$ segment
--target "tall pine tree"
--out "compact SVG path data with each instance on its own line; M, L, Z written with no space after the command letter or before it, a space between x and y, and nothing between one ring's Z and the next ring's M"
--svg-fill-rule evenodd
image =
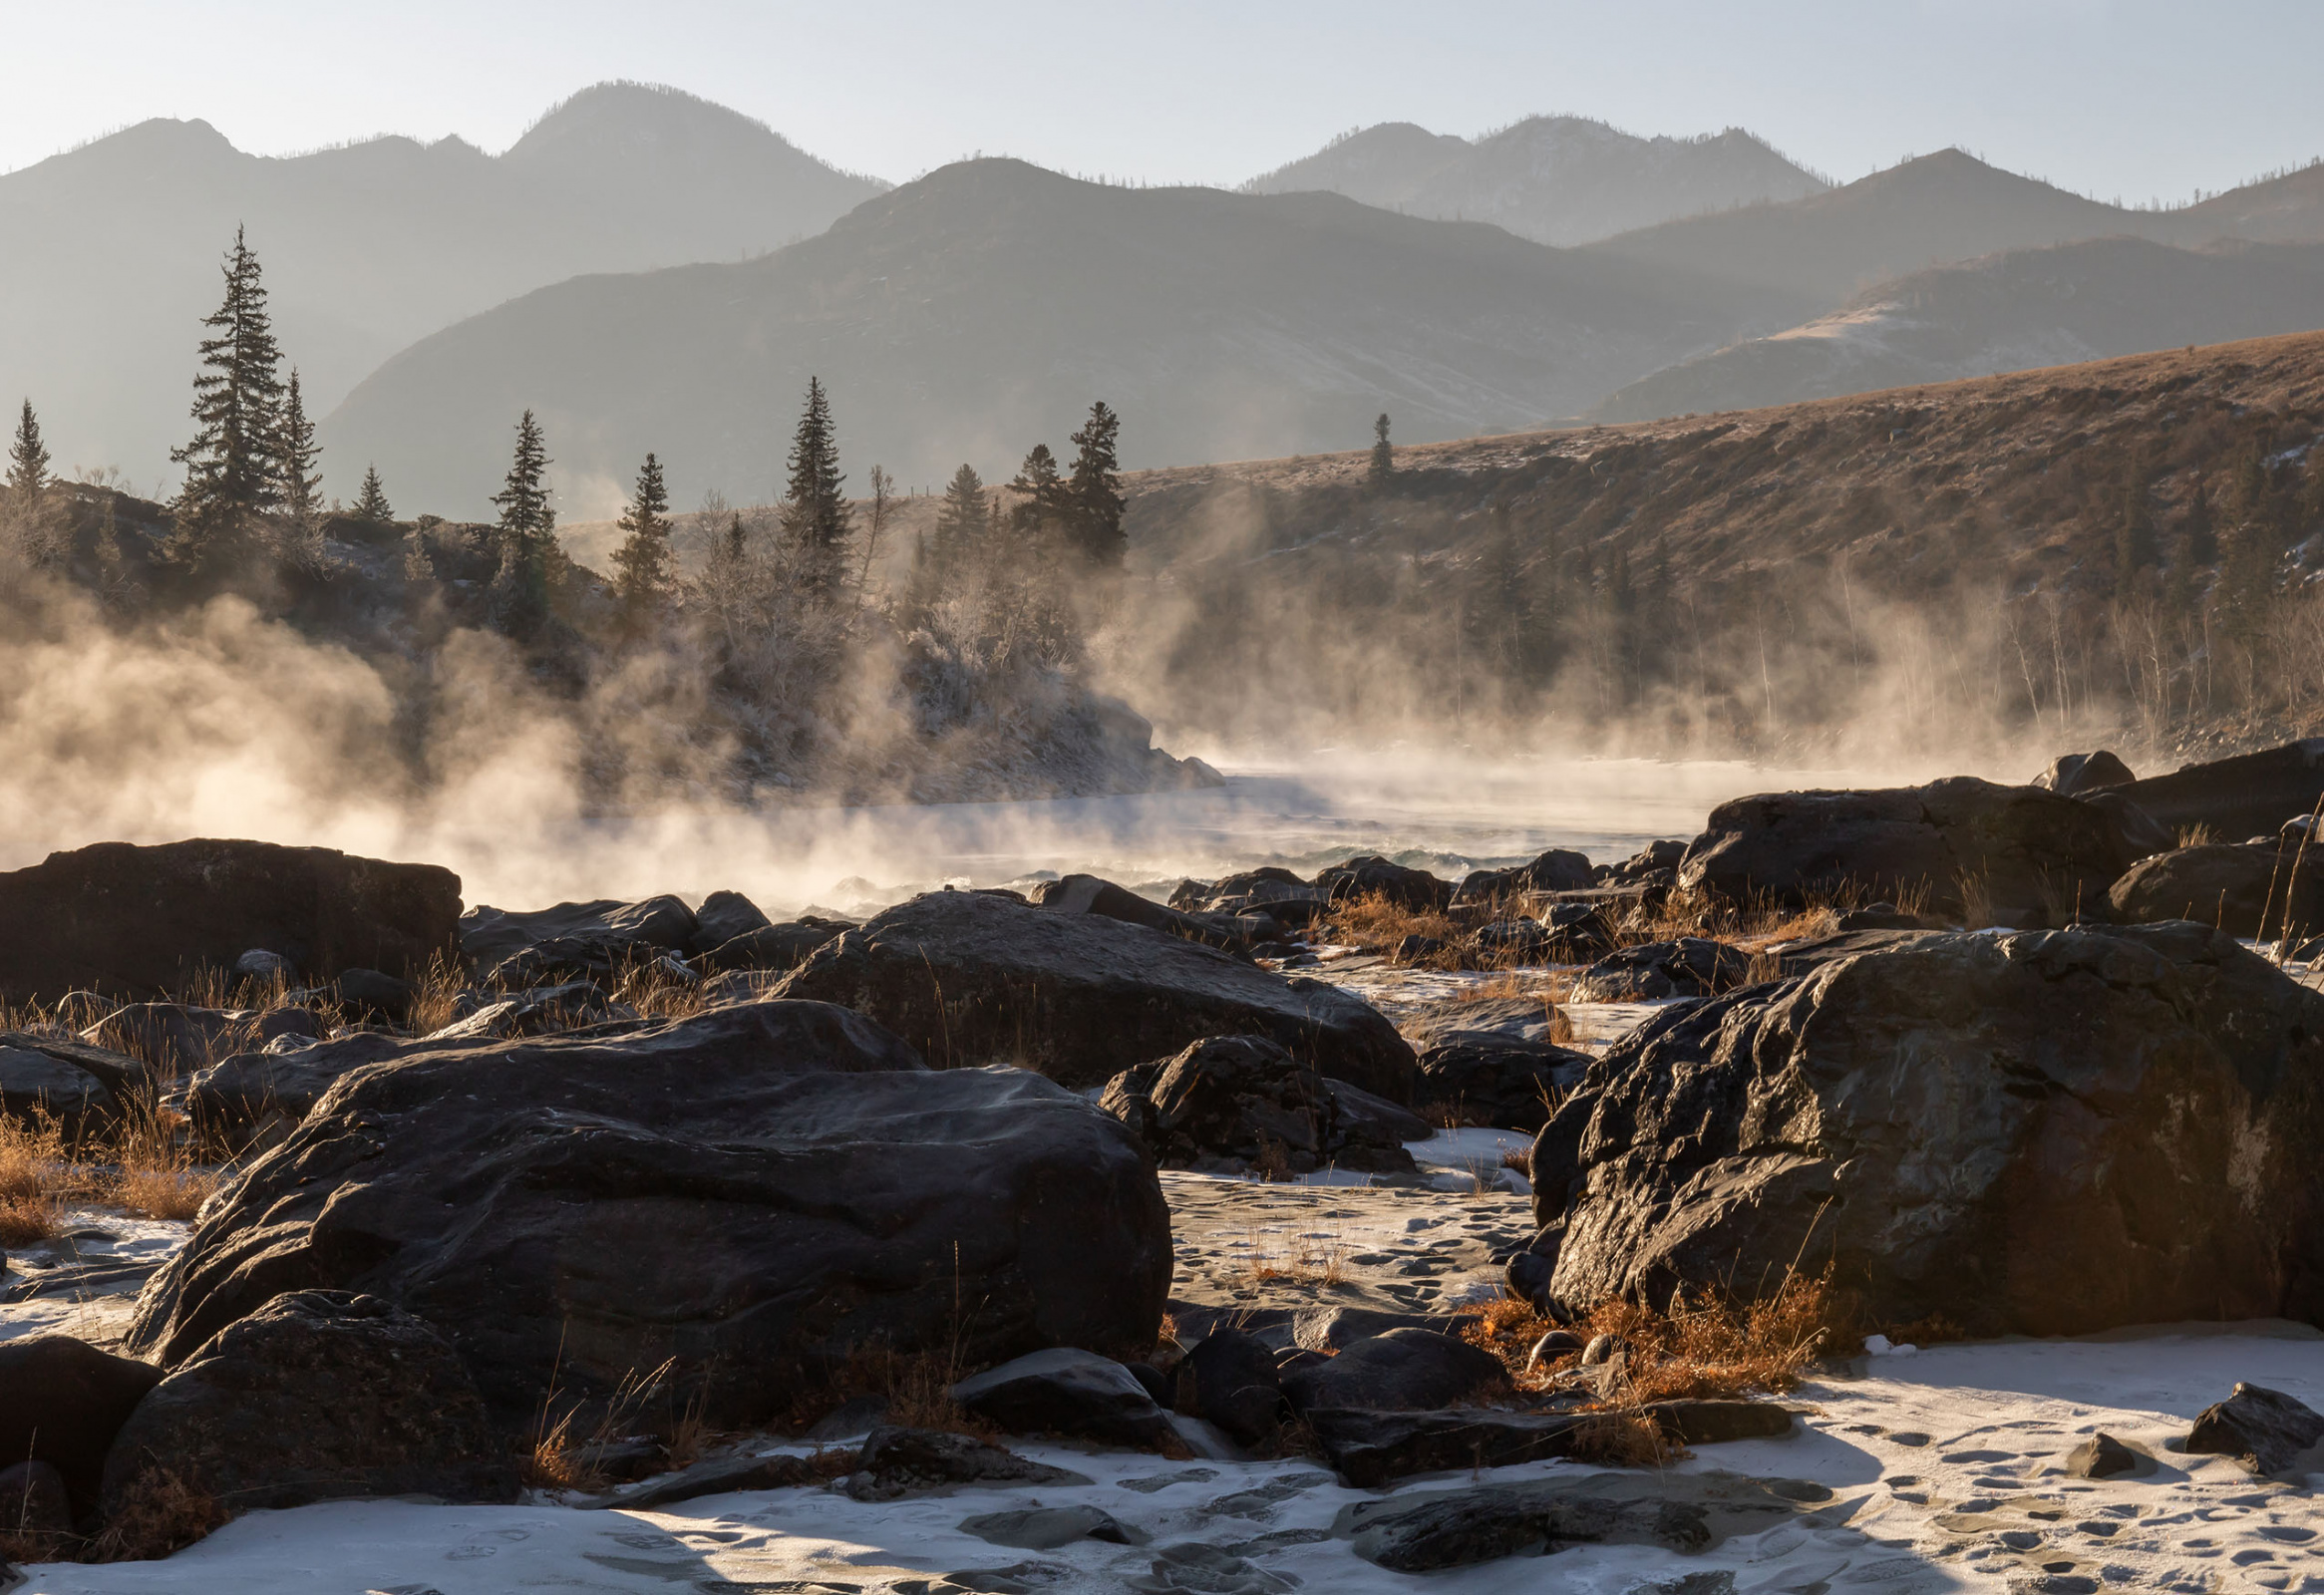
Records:
M780 522L785 533L802 552L805 582L809 589L828 594L836 588L844 572L846 547L852 530L838 463L834 431L827 397L818 378L813 376L790 456L788 485Z
M528 408L520 418L511 464L501 492L492 498L500 511L498 529L500 561L494 585L493 607L496 620L502 632L519 638L532 635L548 617L548 563L554 539L554 512L545 480L548 459L541 430Z
M375 466L368 466L352 512L358 518L383 525L392 523L395 517L381 479Z
M642 618L663 604L675 588L675 560L671 544L672 524L668 514L669 501L662 469L655 454L648 454L638 476L632 497L618 524L627 535L611 557L617 569L616 592L623 605L633 617Z
M315 469L320 453L313 424L304 410L298 370L293 367L285 393L279 433L280 499L283 521L283 550L291 562L311 568L320 562L322 537L321 474Z
M1071 511L1069 490L1053 454L1046 444L1036 444L1026 457L1017 476L1007 485L1026 496L1011 515L1012 526L1025 534L1019 545L1028 550L1041 546Z
M186 478L173 504L172 554L182 562L199 566L222 566L246 554L258 531L260 516L282 503L282 384L277 373L281 357L271 329L259 264L240 227L223 267L225 294L219 309L202 323L210 332L199 344L200 370L194 381L195 398L190 413L197 425L193 439L171 453L171 461L186 466Z
M1084 555L1095 564L1120 567L1128 544L1123 524L1125 502L1120 487L1118 446L1120 419L1102 400L1093 404L1084 428L1070 436L1077 449L1071 470L1068 490L1074 541Z
M929 552L928 584L933 598L942 595L982 553L988 523L983 481L972 466L962 463L947 485L937 515L933 539Z
M35 411L27 397L22 404L19 422L11 442L6 485L10 506L21 514L36 513L43 504L50 478L49 469L51 458L45 446Z

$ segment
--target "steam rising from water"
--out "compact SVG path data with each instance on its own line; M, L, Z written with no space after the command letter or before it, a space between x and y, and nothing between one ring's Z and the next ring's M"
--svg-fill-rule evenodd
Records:
M1225 790L1051 801L743 811L707 806L614 819L585 817L575 732L531 698L484 643L440 660L426 780L400 755L396 695L368 663L222 602L131 637L53 611L0 645L0 868L23 866L54 850L109 839L155 842L194 835L246 836L447 865L462 874L468 901L526 907L566 898L741 889L778 914L812 905L858 912L944 882L982 885L1083 869L1136 885L1278 862L1305 871L1357 852L1384 852L1452 874L1568 845L1609 860L1654 837L1693 835L1711 804L1744 792L1926 776L1937 771L1771 771L1736 762L1481 756L1415 742L1378 752L1216 753L1232 778Z

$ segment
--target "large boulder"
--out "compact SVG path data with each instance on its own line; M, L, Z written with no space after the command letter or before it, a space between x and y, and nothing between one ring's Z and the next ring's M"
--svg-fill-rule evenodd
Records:
M327 980L354 967L417 975L439 956L457 954L460 877L437 866L383 862L321 848L202 838L148 847L112 842L51 854L42 863L0 875L0 1002L24 1003L82 989L118 996L154 997L183 989L201 971L230 971L245 952L258 947L278 953L308 980Z
M1405 1105L1411 1102L1414 1060L1411 1048L1374 1008L1332 985L1277 975L1220 951L1157 930L1096 915L1051 912L982 892L934 892L901 903L820 949L778 988L784 996L838 1003L872 1016L940 1066L1002 1063L1029 1067L1075 1090L1101 1086L1124 1070L1220 1035L1244 1034L1270 1037L1317 1071Z
M1609 953L1583 971L1571 988L1570 1001L1586 1003L1631 1003L1713 995L1746 984L1752 972L1750 958L1730 945L1700 937L1683 937L1668 941L1639 944Z
M706 973L746 971L789 971L803 963L818 949L852 927L846 922L810 915L798 920L768 925L734 937L701 954L695 962Z
M1452 898L1455 903L1491 903L1522 893L1587 889L1595 885L1595 872L1586 855L1574 850L1552 848L1526 864L1506 868L1475 870L1461 881Z
M1058 1347L1031 1353L954 1384L949 1395L958 1406L1012 1434L1055 1434L1138 1447L1157 1446L1174 1432L1146 1386L1122 1363L1074 1348Z
M1282 1380L1284 1392L1294 1409L1303 1412L1313 1409L1415 1410L1444 1408L1505 1379L1505 1369L1492 1353L1458 1338L1423 1328L1399 1328L1356 1341L1337 1355L1296 1368Z
M1681 888L1743 902L1765 899L1792 906L1850 887L1893 902L1921 896L1931 909L1955 918L1970 908L2016 924L2063 923L2104 903L2108 887L2138 857L2117 812L2033 787L2006 787L1963 776L1905 789L1798 792L1741 798L1719 805L1685 855L1678 877Z
M277 1297L207 1341L148 1394L121 1428L105 1460L103 1494L109 1516L153 1491L166 1475L201 1490L229 1512L293 1506L333 1498L421 1493L456 1501L512 1501L519 1483L510 1445L491 1425L471 1377L449 1344L428 1324L376 1298L333 1291L305 1291Z
M1087 874L1071 874L1040 884L1029 897L1033 905L1055 912L1092 914L1161 931L1181 938L1235 951L1247 947L1249 939L1230 918L1187 913L1154 902L1112 882Z
M0 1456L15 1462L38 1460L50 1464L61 1474L76 1517L97 1510L104 1463L117 1433L164 1374L147 1362L110 1354L76 1338L53 1334L0 1344Z
M1162 1167L1273 1166L1277 1173L1307 1173L1329 1164L1372 1172L1413 1168L1402 1142L1428 1134L1426 1124L1388 1104L1388 1116L1365 1114L1364 1094L1306 1068L1283 1047L1263 1037L1228 1036L1196 1042L1173 1058L1129 1069L1108 1083L1099 1104L1137 1133ZM1342 1091L1356 1101L1343 1105Z
M1421 1098L1446 1110L1461 1123L1536 1131L1562 1098L1578 1085L1590 1061L1589 1055L1541 1041L1528 1041L1478 1033L1455 1032L1435 1037L1420 1062Z
M2186 767L2169 774L2136 781L2114 790L2171 831L2198 825L2206 826L2214 838L2228 840L2275 832L2290 816L2314 813L2324 797L2324 738L2311 738L2256 753Z
M68 1141L77 1142L120 1117L124 1105L107 1083L86 1070L41 1051L0 1045L0 1116L19 1119L53 1118Z
M1151 1160L1117 1119L1034 1074L1008 1070L927 1071L909 1047L857 1014L821 1004L776 1001L730 1007L612 1037L568 1036L413 1055L356 1069L210 1203L184 1248L147 1287L128 1338L133 1349L174 1367L210 1337L282 1292L325 1287L374 1293L432 1322L459 1352L497 1416L518 1424L536 1417L551 1383L576 1401L600 1399L673 1357L672 1394L721 1429L760 1423L863 1348L942 1349L975 1366L1058 1344L1099 1350L1152 1343L1172 1268L1168 1218Z
M772 922L767 914L745 895L734 891L713 891L693 910L694 926L686 951L692 955L705 954L739 937L769 928Z
M1377 896L1402 909L1414 912L1442 912L1451 904L1453 886L1426 870L1398 864L1381 855L1361 855L1318 871L1315 882L1336 902Z
M2116 917L2128 923L2187 919L2213 925L2241 938L2324 931L2324 847L2311 847L2303 857L2298 847L2269 842L2258 844L2208 844L2174 849L2139 860L2109 889L2108 901Z
M2278 1317L2324 1322L2324 1169L2312 1152L2324 1133L2324 1000L2215 930L2182 922L2149 927L1926 937L1662 1015L1603 1054L1537 1137L1530 1160L1539 1236L1512 1266L1568 1313L1616 1296L1666 1304L1677 1290L1772 1290L1793 1268L1829 1266L1875 1324L1943 1316L1973 1333L2080 1334L2134 1322Z

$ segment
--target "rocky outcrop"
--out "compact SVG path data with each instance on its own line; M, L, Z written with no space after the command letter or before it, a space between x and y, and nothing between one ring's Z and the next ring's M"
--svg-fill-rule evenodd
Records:
M735 891L721 890L710 893L694 910L694 927L685 951L692 956L706 954L740 937L769 928L772 923L768 915L746 896Z
M910 1048L856 1013L820 1004L776 1001L730 1007L608 1038L579 1035L416 1054L346 1075L286 1137L211 1201L183 1250L147 1286L129 1339L167 1367L283 1291L323 1288L368 1292L429 1320L453 1345L498 1418L530 1422L552 1380L573 1399L597 1399L675 1356L670 1388L721 1428L759 1423L865 1346L944 1348L974 1366L1061 1344L1099 1350L1152 1343L1172 1268L1168 1219L1151 1161L1119 1121L1034 1074L1009 1070L926 1071Z
M1399 864L1381 855L1361 855L1319 871L1314 882L1336 902L1377 896L1400 908L1414 912L1442 912L1451 904L1453 886L1428 871Z
M2117 919L2136 923L2185 919L2213 925L2241 938L2309 934L2324 930L2324 847L2301 848L2272 841L2253 844L2216 844L2178 848L2140 860L2110 887L2107 899Z
M2275 833L2288 817L2314 813L2324 795L2324 738L2310 738L2261 752L2185 767L2166 775L2147 778L2113 790L2171 830L2200 824L2222 841Z
M1402 1142L1427 1134L1427 1125L1390 1104L1387 1123L1357 1103L1351 1112L1341 1097L1365 1095L1308 1069L1280 1045L1261 1037L1235 1036L1199 1041L1171 1059L1134 1067L1109 1081L1099 1105L1133 1129L1162 1167L1268 1168L1277 1173L1307 1173L1328 1165L1368 1171L1410 1170L1415 1164Z
M786 996L838 1003L872 1016L941 1067L1003 1063L1032 1068L1075 1090L1102 1085L1130 1067L1174 1054L1205 1038L1236 1034L1269 1037L1317 1072L1405 1105L1411 1102L1414 1055L1387 1020L1363 1001L1328 984L1280 976L1219 951L1153 929L1096 915L1050 912L983 892L930 892L895 907L820 949L778 988Z
M2010 788L1962 776L1908 789L1801 792L1741 798L1714 808L1704 831L1689 847L1677 877L1681 888L1742 902L1766 898L1791 906L1848 888L1893 901L1924 900L1930 909L1956 919L1972 908L1981 921L2024 925L2063 923L2105 902L2107 888L2137 857L2121 817L2107 808L2032 787Z
M1399 1328L1353 1342L1337 1355L1293 1370L1283 1380L1283 1390L1294 1409L1421 1410L1443 1408L1506 1377L1494 1354L1451 1336L1421 1328Z
M356 966L416 975L436 957L457 954L460 880L437 866L383 862L326 849L234 840L189 840L154 846L109 842L51 855L40 864L0 875L0 1001L22 1003L87 990L113 996L154 997L179 990L199 971L228 971L252 948L276 952L309 981L324 981Z
M2083 796L2103 790L2131 785L2137 780L2133 772L2113 753L2104 750L2090 754L2073 754L2061 756L2031 782L2033 786L2065 796Z
M1587 889L1596 884L1595 872L1586 855L1573 850L1552 848L1526 864L1506 868L1475 870L1463 879L1454 892L1452 902L1465 904L1495 902L1521 893Z
M1550 1044L1490 1036L1455 1033L1438 1038L1421 1056L1419 1098L1454 1112L1461 1122L1508 1129L1537 1130L1561 1098L1578 1085L1590 1061L1588 1055Z
M678 896L664 895L633 903L610 899L561 903L541 910L511 911L481 904L459 918L459 940L462 951L479 972L487 971L527 950L560 943L590 950L601 960L633 960L660 952L685 953L691 948L699 929L696 915Z
M201 1490L229 1512L288 1507L326 1499L420 1493L457 1501L514 1500L518 1482L511 1446L491 1426L472 1379L452 1349L429 1325L377 1298L332 1291L307 1291L279 1296L199 1347L142 1400L116 1436L104 1465L104 1498L109 1516L153 1489L164 1475Z
M1168 1421L1145 1386L1122 1363L1074 1348L1053 1348L1028 1354L954 1384L949 1393L955 1404L1013 1435L1053 1434L1142 1448L1157 1446L1173 1433Z
M1031 895L1031 904L1055 912L1095 915L1154 929L1173 936L1231 950L1246 949L1252 939L1231 917L1191 914L1154 902L1112 882L1088 874L1073 874L1042 883Z
M741 971L790 971L806 961L815 951L852 927L848 923L810 915L798 920L768 925L739 935L700 955L695 963L706 973Z
M1743 985L1750 978L1751 960L1730 945L1698 937L1682 937L1674 940L1636 945L1610 953L1588 967L1574 982L1569 999L1578 1002L1632 1003L1711 995Z
M1939 1313L1974 1333L2078 1334L2132 1322L2280 1316L2324 1322L2324 1174L2309 1150L2324 1136L2324 1000L2223 935L2189 923L1994 935L1946 934L1828 964L1804 977L1669 1011L1608 1050L1536 1138L1531 1165L1540 1233L1522 1271L1551 1303L1571 1312L1615 1295L1664 1304L1677 1289L1770 1290L1803 1258L1826 1259L1873 1323L1907 1323Z

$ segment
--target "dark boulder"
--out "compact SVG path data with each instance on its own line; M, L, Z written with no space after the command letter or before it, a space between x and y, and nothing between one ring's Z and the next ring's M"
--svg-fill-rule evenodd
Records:
M761 1455L746 1453L705 1459L672 1473L656 1476L577 1504L587 1509L649 1510L713 1494L805 1486L818 1482L820 1476L807 1458L788 1453ZM643 1447L659 1455L659 1447Z
M1587 889L1596 883L1593 867L1584 854L1568 849L1552 848L1527 864L1505 868L1475 870L1461 881L1451 900L1456 903L1488 903L1509 898L1519 893Z
M1122 1363L1078 1349L1059 1347L1033 1352L956 1383L950 1397L961 1408L1015 1435L1053 1434L1142 1448L1156 1446L1172 1433L1169 1422L1143 1383Z
M121 1007L84 1031L82 1040L141 1061L152 1073L164 1076L183 1075L208 1066L224 1055L261 1043L252 1014L170 1002L141 1002Z
M511 1448L490 1424L474 1383L453 1350L431 1326L377 1298L336 1291L304 1291L280 1295L202 1344L141 1402L116 1436L104 1466L104 1499L108 1515L138 1498L163 1474L197 1486L229 1512L288 1507L325 1499L419 1493L456 1501L514 1500L518 1481Z
M852 927L847 922L811 916L746 932L703 954L697 962L705 973L744 971L790 971L806 961L817 950Z
M1689 845L1685 839L1663 839L1650 842L1629 858L1615 864L1597 867L1592 872L1599 887L1666 887L1673 882Z
M841 1480L841 1489L858 1501L886 1501L956 1486L981 1484L1064 1485L1090 1483L1085 1476L1034 1461L972 1436L947 1432L882 1426L867 1435L858 1456L857 1470Z
M1337 1305L1300 1310L1293 1315L1290 1326L1291 1343L1306 1350L1337 1353L1359 1342L1402 1328L1426 1329L1458 1337L1460 1331L1481 1321L1476 1313L1419 1314Z
M1713 995L1745 984L1751 978L1751 959L1727 944L1696 937L1683 937L1674 940L1636 945L1613 952L1589 966L1573 984L1570 1000L1578 1002L1642 1002Z
M864 1346L947 1350L986 1363L1056 1344L1109 1348L1152 1342L1172 1268L1168 1218L1150 1159L1117 1120L1036 1075L1004 1069L929 1073L906 1045L857 1014L824 1005L781 1001L725 1008L608 1037L572 1036L416 1054L351 1073L207 1207L186 1246L146 1288L130 1343L172 1367L212 1335L286 1289L337 1288L376 1293L429 1320L455 1345L498 1417L529 1422L552 1382L575 1399L596 1400L676 1355L669 1388L720 1428L760 1423Z
M984 893L936 891L900 904L817 951L778 988L786 996L840 1003L875 1018L940 1066L1004 1063L1029 1067L1075 1089L1099 1086L1134 1065L1172 1055L1202 1039L1237 1034L1269 1037L1316 1071L1402 1104L1411 1102L1412 1050L1374 1008L1331 985L1280 976L1220 951L1142 926L1027 907Z
M2116 790L2162 826L2174 832L2196 825L2206 826L2214 837L2239 838L2274 832L2290 815L2314 813L2324 796L2324 738L2310 738L2261 752L2185 767L2166 775L2142 779Z
M1498 1359L1483 1349L1453 1337L1427 1329L1401 1328L1355 1342L1333 1358L1294 1371L1284 1379L1284 1393L1295 1409L1346 1408L1386 1411L1443 1408L1506 1377Z
M38 1051L0 1045L0 1116L14 1118L53 1117L68 1140L76 1142L119 1118L123 1105L106 1082L82 1068Z
M1314 1410L1306 1418L1327 1459L1351 1486L1371 1489L1418 1473L1507 1465L1573 1454L1592 1427L1606 1422L1603 1414L1580 1412L1508 1412L1475 1408L1444 1411ZM1669 1443L1689 1446L1749 1438L1777 1438L1793 1431L1792 1414L1770 1401L1667 1401L1644 1404L1637 1412L1654 1423Z
M2103 790L2131 785L2137 780L2133 772L2113 753L2104 750L2090 754L2073 754L2061 756L2032 781L2031 785L2066 796L2084 796Z
M465 999L461 1016L425 1039L441 1043L478 1039L506 1040L564 1033L582 1029L600 1031L609 1025L639 1023L638 1010L612 1000L592 981L581 979L554 985L510 988L503 995ZM527 957L521 954L510 964Z
M1710 1549L1726 1536L1760 1533L1834 1495L1829 1488L1804 1480L1708 1476L1599 1474L1576 1482L1561 1477L1360 1502L1349 1514L1355 1554L1393 1572L1423 1573L1521 1555L1538 1555L1585 1543L1649 1545L1692 1555ZM1734 1574L1722 1572L1630 1586L1634 1595L1652 1590L1707 1595L1735 1589Z
M1413 966L1446 951L1449 944L1443 939L1420 934L1408 934L1400 938L1388 955L1391 962L1400 966Z
M81 1340L63 1336L42 1336L0 1344L0 1457L47 1462L60 1473L76 1518L96 1511L107 1453L130 1415L163 1378L163 1371L143 1361L108 1354Z
M1223 916L1190 914L1154 902L1112 882L1088 874L1071 874L1041 884L1030 896L1032 905L1054 912L1095 915L1160 931L1180 938L1230 950L1246 948L1250 940L1232 919Z
M343 971L331 985L330 991L353 1016L395 1025L407 1024L420 989L412 982L378 970L357 968Z
M1470 942L1478 961L1489 967L1508 967L1538 965L1554 960L1559 950L1559 939L1550 927L1538 920L1520 918L1494 921L1482 926L1471 933Z
M2324 1438L2324 1417L2287 1394L2239 1382L2228 1399L2205 1410L2195 1421L2181 1447L2188 1454L2227 1454L2253 1474L2267 1475L2284 1472Z
M1404 866L1380 855L1362 855L1318 871L1315 882L1335 903L1377 896L1395 906L1413 912L1442 912L1451 904L1453 885L1424 870Z
M204 1131L228 1138L275 1117L296 1124L345 1076L365 1066L418 1056L490 1049L499 1044L491 1035L413 1040L373 1031L361 1031L297 1049L236 1054L192 1076L183 1098L185 1111Z
M0 1534L14 1538L20 1543L71 1534L76 1516L61 1472L50 1462L30 1458L0 1469Z
M119 996L157 997L186 987L199 971L228 971L248 948L272 948L313 980L326 980L354 966L417 974L436 957L457 952L460 878L436 866L382 862L325 849L233 840L190 840L154 846L109 842L51 855L39 865L0 874L0 1001L21 1003L83 989Z
M1277 1044L1262 1037L1232 1036L1201 1040L1170 1059L1134 1067L1109 1081L1099 1105L1135 1131L1161 1166L1273 1166L1280 1172L1307 1173L1331 1163L1367 1167L1391 1152L1408 1168L1412 1159L1402 1151L1403 1130L1427 1128L1394 1105L1379 1105L1401 1118L1380 1122L1380 1113L1345 1112L1333 1085Z
M459 918L458 933L461 950L478 971L491 970L521 953L536 949L534 959L599 960L599 974L609 964L648 961L660 951L683 955L692 945L699 926L695 913L673 894L631 903L610 899L561 903L542 910L511 911L481 904Z
M1789 978L1807 974L1826 965L1871 952L1897 951L1910 948L1945 932L1940 930L1883 928L1875 929L1843 929L1832 934L1777 944L1773 949L1781 976Z
M1292 871L1276 866L1266 866L1205 883L1189 882L1171 897L1170 908L1228 914L1263 913L1282 922L1304 924L1329 903L1331 895L1326 887L1306 881Z
M706 954L740 937L770 928L773 922L750 898L738 892L722 890L710 893L694 911L694 928L684 951L691 956Z
M1237 1443L1248 1446L1260 1444L1276 1433L1286 1410L1273 1351L1253 1336L1222 1327L1196 1343L1174 1369L1174 1407L1179 1413L1209 1422Z
M1589 1055L1545 1043L1450 1034L1441 1036L1421 1055L1419 1098L1457 1110L1462 1122L1507 1129L1537 1130L1558 1102L1579 1083L1590 1061Z
M2183 918L2218 927L2240 938L2312 933L2324 928L2324 847L2311 847L2303 859L2297 847L2268 844L2210 844L2176 849L2141 859L2111 886L2107 899L2116 918L2135 924Z
M2141 1461L2140 1455L2114 1436L2100 1431L2074 1447L2066 1455L2064 1470L2068 1476L2086 1478L2104 1478L2137 1471Z
M1610 1048L1538 1135L1531 1157L1538 1256L1552 1269L1547 1298L1570 1313L1616 1296L1665 1304L1677 1289L1772 1289L1802 1257L1826 1258L1871 1322L1910 1322L1941 1312L1974 1334L2064 1335L2180 1318L2324 1317L2324 1174L2308 1151L2324 1136L2324 1001L2221 933L2179 924L2001 935L1946 934L1825 965L1808 976L1668 1011Z
M1680 887L1738 902L1766 899L1791 906L1849 888L1894 901L1922 899L1930 909L1957 919L1968 902L2010 924L2063 923L2105 900L2106 889L2137 857L2118 816L2097 805L2031 787L2006 788L1964 776L1906 789L1799 792L1742 798L1717 806L1679 868Z

